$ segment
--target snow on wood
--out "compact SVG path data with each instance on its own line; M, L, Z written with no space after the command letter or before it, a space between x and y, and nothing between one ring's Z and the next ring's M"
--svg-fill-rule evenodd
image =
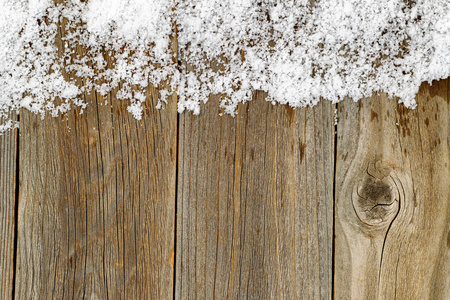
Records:
M238 103L250 101L254 90L262 90L268 93L268 101L283 103L295 107L313 106L322 98L337 102L347 97L358 100L381 90L411 108L417 106L414 99L421 82L447 78L450 74L450 3L446 0L424 0L406 3L402 0L360 1L349 0L313 1L188 0L184 1L174 0L91 0L86 3L78 0L67 1L63 4L39 0L21 1L3 0L0 15L0 116L6 116L10 111L25 108L36 113L58 115L76 106L88 106L81 95L93 90L104 95L115 88L119 89L117 98L129 101L129 112L139 119L142 112L143 95L148 84L156 86L169 82L160 94L158 108L175 91L178 96L178 111L190 110L198 114L202 103L207 101L210 94L223 94L223 99L220 104L228 114L234 114ZM180 60L187 62L190 67L179 66L172 54L170 42L176 25ZM66 34L59 46L55 40L60 26L64 26ZM76 47L86 48L86 56L76 55ZM211 68L211 61L220 64L222 68ZM15 126L3 124L2 130ZM78 84L76 78L82 79L84 84Z

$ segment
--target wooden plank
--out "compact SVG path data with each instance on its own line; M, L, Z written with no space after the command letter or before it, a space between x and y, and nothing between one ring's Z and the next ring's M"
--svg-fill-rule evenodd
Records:
M0 134L0 299L12 299L13 291L14 265L14 251L15 229L15 205L16 183L16 168L17 140L17 129ZM0 117L0 124L3 124L4 120ZM17 118L14 115L13 119Z
M24 110L20 121L21 131L20 144L20 183L18 225L18 244L16 294L17 299L41 298L62 299L173 299L174 261L177 125L176 95L160 110L156 110L158 91L149 85L142 120L137 122L127 111L127 103L116 99L114 90L104 98L93 92L83 95L89 104L82 115L78 108L59 118L46 117L44 120Z
M179 164L177 210L176 299L291 299L298 298L331 299L332 266L333 186L334 142L333 105L325 100L314 108L294 110L286 106L272 105L264 100L265 94L257 91L252 102L239 106L239 114L234 118L227 116L219 117L218 98L213 95L198 117L188 113L180 115L179 144Z
M450 298L449 269L450 175L449 150L450 116L449 111L448 80L434 82L432 87L423 84L417 97L418 107L414 110L408 110L383 94L357 103L346 101L339 104L339 117L337 151L336 183L335 298L340 299L444 299Z
M447 204L447 216L444 222L444 230L440 245L438 259L433 274L433 278L431 295L431 299L450 299L450 223L450 198ZM447 145L445 140L437 140L437 144L441 147L447 147L447 153L450 152L450 80L448 77L446 89L447 89L446 105L440 108L436 107L438 110L443 109L445 114L445 107L447 107L447 132L449 133L447 136ZM440 96L442 97L445 92L444 82L440 82L441 86L436 86L437 90L431 89L430 92L430 96ZM436 155L437 163L439 163L439 156ZM445 122L442 127L445 131ZM436 95L435 91L440 91ZM447 164L448 167L450 164Z
M151 108L156 104L156 91L152 89L147 96L154 101L146 105L146 111L142 121L135 120L126 110L126 104L109 96L105 99L92 97L92 102L81 116L77 111L68 114L63 118L41 120L38 116L23 111L21 119L20 178L21 187L19 197L17 285L16 294L17 299L40 298L63 299L67 298L120 299L171 299L173 291L173 261L176 157L176 101L171 101L162 111ZM109 105L101 105L106 99Z

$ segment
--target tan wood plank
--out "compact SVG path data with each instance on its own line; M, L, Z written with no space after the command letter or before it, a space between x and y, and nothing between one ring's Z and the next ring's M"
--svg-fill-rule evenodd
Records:
M149 85L142 120L137 122L126 110L128 103L116 99L114 90L104 98L94 92L83 95L89 104L82 114L76 109L58 118L47 117L43 119L24 110L21 116L20 179L16 295L17 299L173 299L174 261L177 126L176 95L160 110L156 110L158 91Z
M296 298L331 299L332 259L334 125L333 121L334 106L326 100L313 108L294 110L286 106L272 105L264 100L265 94L257 91L252 102L239 106L239 114L234 118L227 116L219 117L218 98L214 96L202 109L199 117L188 113L180 115L178 193L177 208L176 299L292 299Z
M447 204L447 216L444 222L444 230L440 245L438 259L433 274L433 282L432 280L430 299L450 299L450 198ZM447 132L449 133L447 136L447 144L445 144L445 140L441 141L437 140L437 144L444 145L440 147L447 147L447 154L450 150L450 104L449 106L450 98L450 77L447 80L447 98L446 96L447 105L438 109L443 109L445 114L445 107L447 108L447 115L449 119L447 121ZM436 96L441 96L446 92L438 88L439 94ZM442 124L443 130L445 130L445 124ZM441 88L446 89L443 85ZM439 158L437 157L438 162L439 164ZM442 81L440 84L444 84Z
M13 289L14 265L14 251L15 229L15 205L16 183L16 168L17 140L17 129L0 134L0 299L12 299ZM0 124L6 121L0 118ZM15 114L10 117L16 119Z
M450 122L448 90L448 80L442 80L430 86L423 84L417 97L418 107L414 110L409 110L383 94L355 103L348 101L339 103L339 116L337 150L336 185L335 298L340 299L446 299L450 298L449 271L449 261L450 183L449 144Z
M164 110L153 110L152 106L156 105L155 90L149 90L149 96L155 100L148 104L142 121L136 121L126 110L126 104L112 98L105 99L92 97L92 102L81 116L77 111L68 114L63 118L41 120L38 116L23 111L21 119L20 179L18 251L16 299L43 298L145 299L171 299L173 290L173 267L176 152L176 102L172 101ZM102 106L105 100L110 104Z

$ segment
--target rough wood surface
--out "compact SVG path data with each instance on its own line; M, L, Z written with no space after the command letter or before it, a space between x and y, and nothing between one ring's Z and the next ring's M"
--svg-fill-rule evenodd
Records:
M449 113L448 80L436 82L432 86L422 85L417 97L418 107L410 111L384 95L375 96L357 103L346 101L339 103L339 118L337 147L336 188L335 293L336 299L450 299L449 259L450 185L449 145L450 121Z
M15 204L16 182L16 168L17 138L17 130L0 133L0 299L12 299L13 289L14 265L14 251L15 229ZM0 118L0 124L4 124L2 118Z
M58 118L47 117L43 119L24 110L20 120L20 178L16 280L15 297L19 299L173 299L174 260L177 127L176 95L160 110L155 109L159 92L154 87L148 86L142 121L136 120L127 110L128 103L116 99L116 89L104 97L92 91L83 95L88 105L83 113L77 108ZM62 51L63 45L61 37L66 34L64 21L56 40L58 48ZM105 55L109 66L113 65L112 56ZM176 37L172 37L172 46L176 54ZM87 54L77 47L76 52L82 56ZM76 78L74 73L66 76ZM79 78L78 85L84 85Z
M126 110L126 104L109 96L105 98L90 96L90 104L81 116L77 110L61 118L40 120L39 116L25 112L21 115L20 160L19 228L16 291L16 299L85 299L171 299L173 290L173 263L176 154L176 104L174 100L163 110L154 110L156 90L149 90L149 96L153 103L148 104L142 121L135 120ZM108 105L102 105L107 99Z
M333 105L324 101L314 108L294 110L286 106L272 105L264 100L265 96L262 92L256 92L253 101L239 107L239 112L235 119L228 116L217 117L219 111L217 98L203 106L200 115L184 114L180 116L176 264L176 299L327 299L331 298L332 265L333 187L334 141Z
M116 90L103 97L92 91L83 95L88 106L81 115L79 109L75 109L59 118L48 117L43 120L25 111L21 117L20 177L16 295L17 299L67 299L171 299L173 294L175 219L177 113L175 96L160 110L155 109L159 92L149 85L142 120L136 120L127 110L128 103L116 99ZM106 57L109 65L113 64L110 57ZM81 55L85 55L82 49L76 49ZM59 36L59 50L63 47ZM176 43L172 44L176 54ZM65 34L63 24L61 34Z
M20 136L14 130L0 137L0 299L281 299L450 299L450 79L422 86L417 97L418 107L410 111L383 94L355 103L349 100L338 104L338 126L333 125L335 105L323 100L315 108L295 109L266 102L264 92L255 92L253 101L239 105L237 117L220 116L219 97L214 95L197 116L187 113L177 116L175 95L161 111L155 109L158 91L149 86L142 121L137 121L126 110L128 103L117 100L114 91L104 97L92 92L83 96L90 105L83 111L76 109L58 118L43 118L23 110L20 119ZM57 39L58 47L62 49L63 22ZM176 31L172 46L176 54Z

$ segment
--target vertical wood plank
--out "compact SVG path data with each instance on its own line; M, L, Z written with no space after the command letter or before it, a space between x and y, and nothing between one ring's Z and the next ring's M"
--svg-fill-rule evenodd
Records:
M179 166L177 212L176 299L285 299L304 298L331 299L332 240L334 139L333 105L325 100L314 108L294 110L286 106L274 106L264 100L266 94L256 91L253 101L239 106L239 114L234 118L227 116L219 117L218 98L214 96L202 109L200 115L182 114L180 118L179 145Z
M450 197L449 135L450 131L448 80L442 80L430 86L423 84L417 97L418 107L414 110L408 110L383 94L355 103L348 101L339 103L339 114L336 179L336 233L335 294L338 299L443 299L449 298L448 259L449 254L448 232Z
M447 207L447 215L443 225L445 226L440 245L438 257L435 268L433 272L433 277L432 281L430 299L450 299L450 225L450 198ZM437 140L437 144L444 145L440 147L447 147L447 151L450 152L450 104L449 106L450 98L450 78L448 78L446 87L447 91L447 107L446 105L448 118L447 129L448 134L447 137L447 145L444 139L443 141ZM445 87L441 86L442 90L438 89L439 93L438 96L445 94ZM432 89L431 95L436 95ZM445 124L443 124L443 130L445 130ZM445 104L443 108L445 114ZM439 83L443 85L445 83L441 82ZM450 164L448 164L448 165L450 169Z
M11 130L0 135L0 299L12 299L13 289L14 267L14 251L15 229L15 204L16 182L16 170L17 138L17 130ZM0 125L6 120L0 119Z
M18 260L16 298L21 299L36 298L71 299L91 298L96 299L171 299L173 291L173 264L176 155L176 103L174 99L162 110L155 110L157 91L149 88L148 101L142 122L135 120L126 110L126 103L116 100L113 93L106 99L93 95L90 104L81 116L76 110L62 118L40 120L38 116L23 111L21 119L20 175ZM108 104L102 105L107 100Z
M47 117L43 120L24 110L21 120L20 177L21 188L19 195L17 274L16 283L16 299L42 298L61 299L172 299L174 286L174 259L177 126L176 95L160 110L155 109L159 91L149 85L142 120L138 121L127 111L127 102L117 100L115 90L104 97L93 92L84 94L88 106L81 115L81 109L75 109L59 118ZM172 38L173 48L176 54L176 38ZM111 57L106 57L111 66ZM64 34L64 25L60 33Z

